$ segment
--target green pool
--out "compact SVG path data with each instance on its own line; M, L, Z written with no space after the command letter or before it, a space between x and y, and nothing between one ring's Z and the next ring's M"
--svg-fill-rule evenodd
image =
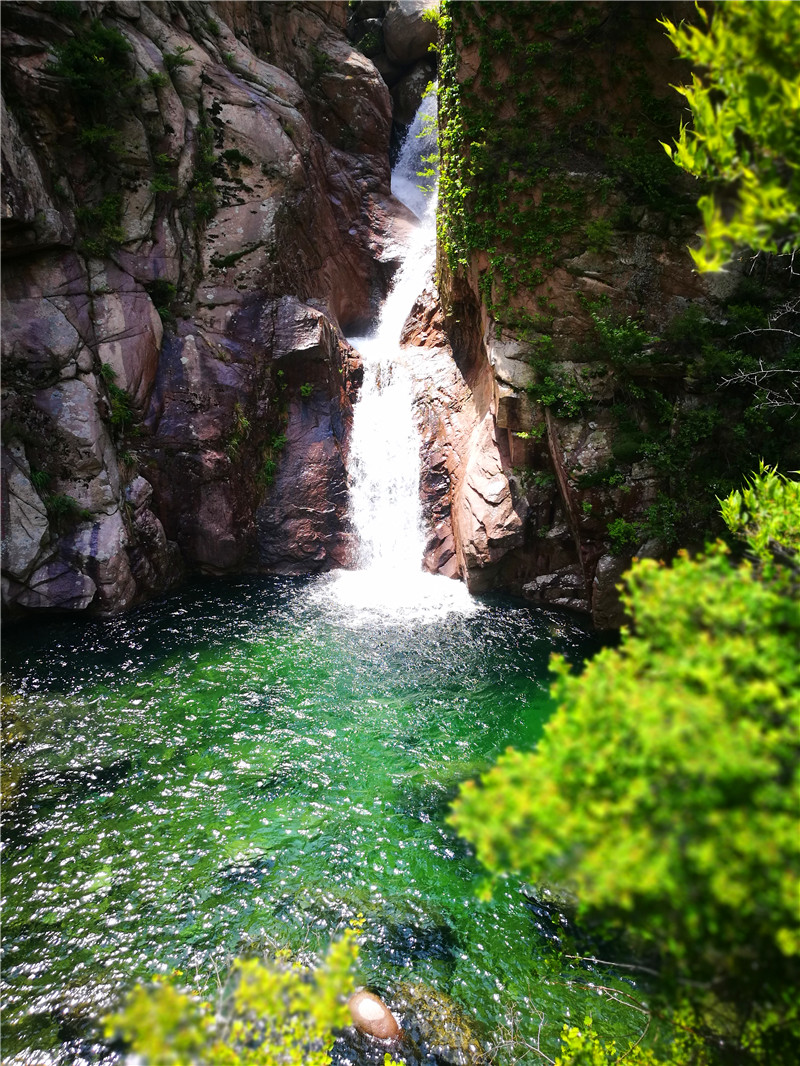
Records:
M6 626L4 649L6 712L25 733L24 742L9 749L6 772L20 775L3 833L4 1063L112 1063L119 1054L103 1044L96 1021L138 979L179 968L197 985L212 984L235 955L286 947L310 959L359 912L366 916L362 980L390 998L411 981L443 993L476 1022L490 1042L516 1011L518 1026L552 1056L564 1018L593 1013L621 1036L636 1036L640 1018L592 985L602 983L585 966L544 979L537 964L558 936L560 916L528 900L513 880L504 881L489 904L475 896L481 873L469 849L444 823L457 783L482 771L507 745L533 746L551 710L547 660L554 649L578 664L597 648L597 640L572 619L498 599L461 601L450 609L387 612L355 606L336 594L334 577L309 580L240 578L198 583L119 620Z

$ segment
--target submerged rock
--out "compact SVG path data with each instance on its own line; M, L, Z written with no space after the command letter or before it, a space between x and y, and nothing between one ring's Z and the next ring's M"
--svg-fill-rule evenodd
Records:
M364 990L355 993L348 1002L348 1007L355 1026L362 1032L380 1039L395 1039L400 1033L400 1028L392 1013L379 997Z
M409 1043L416 1045L424 1056L426 1062L433 1062L440 1066L479 1066L487 1061L483 1043L478 1034L474 1022L457 1002L446 994L422 982L401 984L392 1000L393 1007L401 1017L403 1024L403 1032Z

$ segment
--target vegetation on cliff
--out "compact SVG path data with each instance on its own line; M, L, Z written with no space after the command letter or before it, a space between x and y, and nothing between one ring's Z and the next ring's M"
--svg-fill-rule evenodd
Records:
M797 401L798 324L788 257L763 255L736 263L727 276L702 285L693 279L687 247L711 201L708 187L731 192L722 157L712 173L714 143L695 117L694 133L685 125L685 108L670 81L692 82L658 23L658 11L645 4L441 4L439 241L441 290L454 318L463 319L461 300L477 300L498 336L513 338L530 364L530 380L510 422L513 455L521 455L523 484L540 486L550 476L552 505L581 516L570 536L580 539L589 555L605 552L628 558L649 541L652 550L668 553L681 544L697 547L721 530L715 499L729 494L765 455L783 470L800 464L793 416ZM797 169L772 125L778 97L791 101L797 80L786 72L787 24L797 18L791 4L762 5L748 43L735 58L735 40L754 5L719 5L712 22L726 42L715 79L726 84L731 111L748 109L749 126L726 120L723 157L741 143L770 170L761 187L773 207L753 201L746 210L748 225L759 207L773 219L778 200L790 234ZM674 35L693 67L703 72L714 37L706 39L703 13L681 4L667 9L683 21ZM599 454L565 444L577 423L595 422L606 437ZM672 161L701 156L706 160L682 175L658 143L685 145ZM543 428L544 412L551 416L544 449L513 447ZM733 217L726 248L749 238L744 215ZM767 113L762 138L754 136L760 98L754 87L773 86L763 103ZM552 453L565 455L565 478L557 484L550 469ZM694 90L701 105L715 91L709 80ZM682 41L705 42L692 56ZM754 249L772 246L751 231ZM794 137L793 107L784 139Z

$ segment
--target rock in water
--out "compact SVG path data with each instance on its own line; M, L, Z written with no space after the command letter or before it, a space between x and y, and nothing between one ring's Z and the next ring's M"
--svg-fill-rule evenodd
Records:
M369 992L362 990L355 993L347 1003L355 1026L363 1033L383 1039L395 1039L400 1033L400 1027L391 1012L380 998Z

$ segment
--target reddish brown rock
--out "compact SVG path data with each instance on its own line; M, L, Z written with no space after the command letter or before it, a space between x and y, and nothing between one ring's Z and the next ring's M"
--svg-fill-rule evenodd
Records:
M365 1034L385 1040L394 1039L400 1035L401 1030L396 1020L389 1009L378 996L362 990L355 993L348 1002L348 1007L355 1027Z
M50 67L53 50L80 30L42 5L21 1L4 4L3 203L4 442L12 449L3 459L9 497L4 518L4 596L18 606L81 608L112 612L168 585L185 565L214 572L243 567L298 572L340 564L348 553L344 456L358 366L339 330L364 325L373 317L394 271L409 213L390 195L388 153L391 107L388 89L370 61L345 40L346 5L332 2L270 5L217 2L201 19L196 5L98 4L97 15L126 38L131 48L126 75L142 87L135 106L108 114L121 148L99 172L87 152L75 152L76 131L87 123L76 97ZM122 198L119 218L105 247L76 217L111 193ZM74 512L63 530L54 527L30 478L31 468L48 481L48 492L74 499ZM201 152L212 155L213 213L199 211ZM187 63L168 70L164 55L180 51Z

